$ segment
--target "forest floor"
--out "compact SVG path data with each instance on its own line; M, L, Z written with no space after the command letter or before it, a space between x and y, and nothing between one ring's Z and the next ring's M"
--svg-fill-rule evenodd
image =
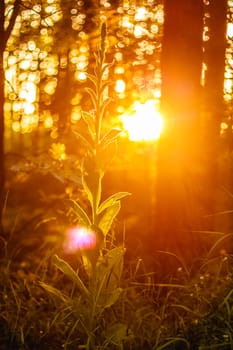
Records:
M69 263L74 270L79 272L82 280L86 283L86 277L80 266L81 254L65 254L63 247L64 236L66 228L70 223L63 201L67 190L65 185L58 181L54 181L51 175L34 174L30 175L19 171L9 176L10 190L8 194L4 217L5 232L0 238L1 263L0 268L0 350L35 349L57 350L62 349L152 349L156 350L169 349L191 349L195 350L214 349L233 349L233 255L230 247L232 243L232 234L230 230L215 233L215 239L211 248L207 253L188 266L182 257L168 252L154 256L147 256L143 248L143 238L139 232L146 223L138 224L137 217L127 208L124 213L129 215L126 235L130 236L129 242L133 242L133 236L138 237L133 246L126 246L123 271L121 278L121 295L115 304L103 310L95 319L95 328L92 335L92 348L88 341L89 335L76 310L76 304L82 305L84 318L86 310L79 292L72 282L54 266L52 257L56 254ZM51 287L49 292L42 287L43 283ZM116 226L114 234L119 234Z

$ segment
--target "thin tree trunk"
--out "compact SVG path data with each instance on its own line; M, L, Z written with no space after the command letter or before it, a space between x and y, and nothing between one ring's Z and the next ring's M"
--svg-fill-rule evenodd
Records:
M200 100L200 85L202 61L202 21L203 15L202 0L165 0L165 14L164 33L161 59L162 75L162 112L165 119L165 130L159 142L157 192L156 228L155 237L156 245L159 249L184 251L190 243L190 231L198 229L200 225L199 219L200 215L197 200L198 164L199 156L198 152Z
M4 20L4 18L5 6L4 1L0 0L0 233L2 230L2 218L4 203L4 185L5 181L4 177L5 173L4 166L4 73L3 58L5 46Z
M224 99L223 93L224 89L225 54L226 46L226 31L227 9L227 0L210 0L209 5L205 8L209 15L209 18L207 22L209 39L205 45L205 60L207 68L206 72L204 89L205 93L205 97L204 101L205 107L205 120L206 122L204 126L205 130L204 136L206 169L206 187L208 190L209 195L206 200L206 204L205 209L207 214L213 214L216 209L216 190L218 186L218 167L217 163L219 138L220 134L220 124L225 112ZM210 220L209 225L209 229L214 229L214 224L213 220Z
M5 181L4 153L4 101L5 103L4 88L5 75L4 68L4 52L6 48L7 42L10 36L14 26L16 18L19 12L20 4L20 0L15 0L11 17L8 26L5 30L4 24L5 24L5 0L0 0L0 231L3 231L2 218L3 220L3 212L5 197L4 189Z

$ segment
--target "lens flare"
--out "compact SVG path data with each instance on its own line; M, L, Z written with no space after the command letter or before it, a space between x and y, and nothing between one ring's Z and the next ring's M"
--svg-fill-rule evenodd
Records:
M87 250L94 249L96 246L96 236L94 232L87 228L79 226L75 226L68 229L66 237L66 240L64 244L64 249L66 253L73 253L80 249L83 250Z
M126 114L121 117L123 124L124 128L127 132L130 140L133 141L151 141L159 139L161 133L163 128L163 120L161 116L157 110L153 100L147 100L144 104L140 103L141 102L136 101L133 106L134 112L129 115Z

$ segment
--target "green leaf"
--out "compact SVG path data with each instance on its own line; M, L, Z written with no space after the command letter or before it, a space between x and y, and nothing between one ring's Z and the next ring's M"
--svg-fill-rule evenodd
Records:
M102 170L104 173L106 170L106 169L112 161L115 156L117 152L117 144L116 140L114 140L110 143L106 144L106 146L98 149L98 151L96 155L96 160L98 169Z
M93 140L86 135L84 135L78 132L73 130L73 132L77 138L77 139L81 140L81 141L86 148L90 151L94 150L93 149Z
M104 296L104 308L108 308L115 304L119 298L123 290L122 288L117 288L113 290L108 294Z
M113 221L119 212L121 206L120 201L116 201L114 204L109 207L106 208L103 214L98 223L98 226L101 230L103 232L104 236L106 236L110 229L112 225Z
M123 247L117 247L109 251L103 258L98 261L96 272L96 303L98 307L106 308L112 306L118 299L122 291L123 290L119 287L120 279L122 274L123 266L123 256L125 251Z
M93 212L96 213L99 203L101 199L102 184L103 172L100 171L96 165L95 159L92 157L86 157L83 162L83 169L82 184L85 192L91 205L92 209Z
M94 90L90 88L85 88L86 92L87 91L91 98L94 108L96 109L97 105L97 96Z
M114 129L109 130L103 137L102 137L100 145L105 146L114 141L119 135L122 131L123 130Z
M105 256L104 256L105 258L108 262L108 266L111 270L112 266L115 266L116 264L118 272L117 274L119 280L120 279L122 271L123 265L122 267L123 261L123 257L125 253L125 249L123 246L119 246L109 250Z
M91 135L93 140L95 139L95 123L94 118L92 114L88 112L83 111L81 112L82 116L83 120L84 120L88 127L90 134Z
M67 200L71 202L71 203L76 215L77 215L83 225L87 226L91 226L91 222L89 218L87 213L85 211L75 200L69 199Z
M54 296L59 299L59 300L63 302L67 302L68 300L68 299L61 291L54 287L46 283L42 282L39 281L39 285L45 290L53 296Z
M115 83L113 82L108 80L108 81L103 82L105 83L102 82L100 91L102 95L103 94L104 94L105 89L108 87L109 87ZM108 98L111 100L112 100L109 96Z
M97 79L95 75L88 73L87 74L87 78L92 81L92 82L96 87L97 81Z
M115 64L115 60L113 60L113 61L109 63L105 63L103 67L102 68L102 74L104 74L105 70L107 70L108 68L108 70Z
M97 75L97 74L96 70L101 68L100 65L101 61L100 63L100 52L94 52L94 57L96 62L96 66L94 68L95 75Z
M88 177L84 176L82 178L82 185L86 195L87 195L87 197L93 211L94 204L94 200L92 191L89 187L86 180L86 178Z
M112 99L108 97L109 98L107 98L102 102L101 107L101 112L100 119L102 120L104 117L107 106L112 102Z
M89 297L89 292L82 281L78 275L66 261L60 258L56 255L54 255L53 260L53 262L57 268L61 271L77 285L79 289L82 293L84 295L87 297Z
M90 254L85 255L87 254L82 253L82 261L84 269L86 272L88 277L91 278L93 272L93 268L92 259L89 255ZM92 252L92 251L93 250L89 251Z
M98 209L97 214L99 214L107 208L113 205L117 201L129 195L132 195L128 192L117 192L109 197L104 201L101 204Z

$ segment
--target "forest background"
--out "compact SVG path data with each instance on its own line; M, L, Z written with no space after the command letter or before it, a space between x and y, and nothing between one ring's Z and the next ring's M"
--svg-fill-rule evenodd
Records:
M126 249L126 261L138 268L140 259L152 270L160 284L168 281L176 273L181 261L185 270L200 271L200 261L207 257L230 260L232 249L232 41L233 34L232 19L233 3L225 0L135 1L46 1L0 0L0 188L1 238L4 263L10 259L17 265L11 268L13 276L17 276L15 268L24 273L20 264L27 264L25 257L31 251L35 251L41 246L46 247L46 265L53 253L60 253L71 265L76 264L75 257L62 251L65 232L75 222L72 211L66 200L78 202L78 213L85 219L79 205L88 212L87 197L92 196L92 213L98 214L94 185L85 188L85 174L95 173L96 169L88 165L83 166L86 143L86 125L91 129L89 117L94 117L92 107L97 115L102 107L91 91L93 79L90 74L97 74L95 83L97 97L108 102L104 111L103 131L121 130L120 137L116 131L109 143L115 145L115 136L119 136L117 146L102 157L110 166L98 180L101 185L101 197L106 198L117 191L116 202L130 193L122 202L122 211L116 210L106 232L117 245L123 242ZM164 126L157 140L131 140L123 118L132 118L138 105L144 118L148 111L141 108L153 100L154 114L161 113ZM95 53L101 49L106 51L106 63L100 55L96 62ZM3 311L2 318L12 330L12 321ZM88 335L86 343L90 347L96 342ZM101 23L107 24L106 38L101 30ZM107 65L102 73L97 70L99 64ZM93 224L102 225L93 216ZM152 338L158 348L160 340ZM126 338L125 326L120 328ZM15 325L15 334L20 331ZM89 331L94 333L92 324Z

